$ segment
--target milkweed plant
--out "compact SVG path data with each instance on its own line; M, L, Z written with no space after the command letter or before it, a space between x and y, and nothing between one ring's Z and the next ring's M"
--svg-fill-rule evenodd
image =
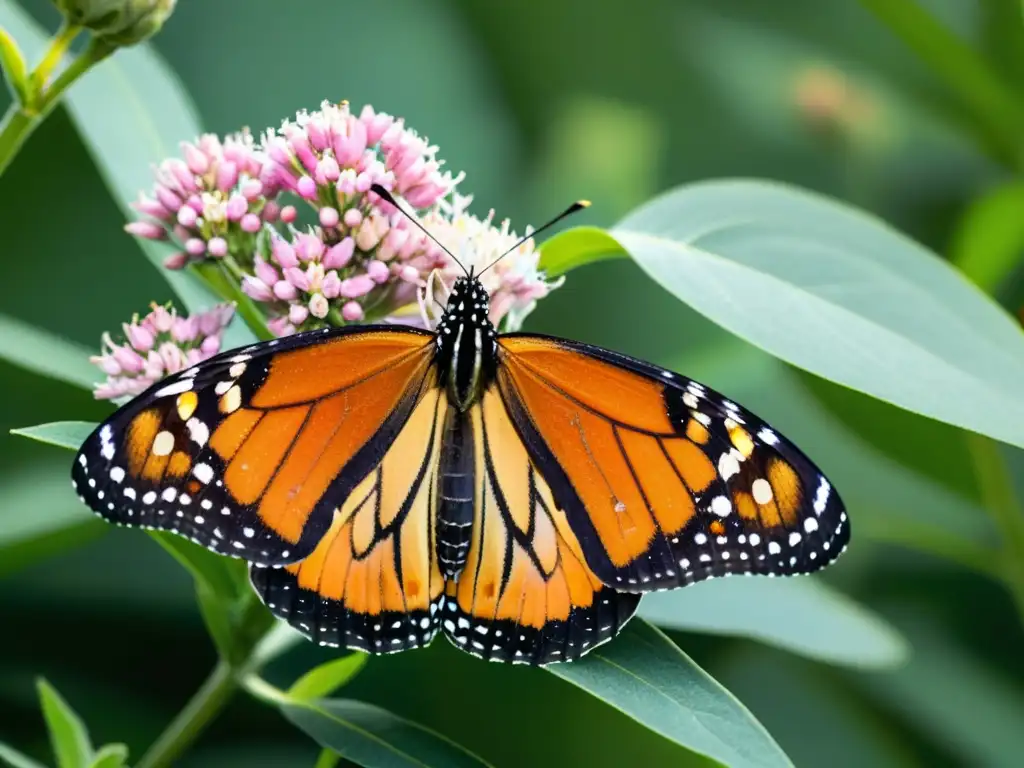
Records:
M92 362L98 371L91 390L97 398L122 403L163 378L238 344L314 329L366 323L403 323L433 329L452 282L462 272L446 251L477 272L531 231L490 213L472 214L471 171L453 170L441 158L441 150L404 120L371 106L325 101L262 131L176 136L181 150L173 157L154 158L152 186L129 202L135 214L124 230L144 244L162 244L159 267L179 290L183 304L157 304L137 295L140 312L104 334ZM946 263L865 214L792 187L747 180L726 180L680 186L645 204L610 229L576 226L540 243L528 238L484 276L492 322L505 331L519 329L537 303L558 288L572 268L601 259L629 257L673 295L745 340L792 364L901 407L972 431L983 480L1000 499L992 513L1010 555L990 574L1011 591L1024 615L1024 527L993 440L1024 446L1024 407L1018 383L1024 379L1024 343L1006 314ZM325 750L318 765L332 765L340 756L364 765L388 765L394 750L431 765L487 765L485 760L436 732L367 703L336 696L368 661L357 652L326 661L287 686L272 682L264 667L296 646L298 635L274 620L248 587L244 566L168 534L149 532L195 578L197 602L220 659L209 678L141 758L130 763L145 768L174 764L238 692L275 708ZM789 765L787 756L749 712L656 627L708 631L682 591L632 623L617 640L575 664L553 665L550 670L671 741L727 765ZM175 8L168 0L55 0L66 21L31 72L12 34L0 34L4 71L15 100L0 130L0 171L69 88L90 69L101 78L105 59L154 35ZM52 686L42 680L38 689L59 766L129 765L128 749L117 743L94 749L82 720ZM855 659L818 654L835 662L884 668L900 662L906 650L897 632L873 617L849 628L861 646ZM985 333L1003 339L1004 351L985 362L989 376L1014 382L1016 391L980 381L981 364L940 341L944 330L966 340ZM927 355L934 374L956 382L954 395L939 402L892 371L892 361ZM857 304L839 290L880 279L913 306L915 319L887 310L886 298ZM93 425L57 421L17 432L74 450ZM787 646L787 629L744 616L739 632ZM724 602L773 599L766 587L744 598L747 582L722 592ZM373 184L389 190L435 239L373 191ZM996 406L983 413L962 406L981 391ZM72 39L89 36L83 51L62 65ZM16 765L35 764L2 744L0 757ZM950 306L969 307L974 321L960 323ZM822 280L801 277L813 257ZM715 709L714 728L700 716L701 707ZM817 100L812 118L829 121ZM843 349L836 348L835 328L842 328Z

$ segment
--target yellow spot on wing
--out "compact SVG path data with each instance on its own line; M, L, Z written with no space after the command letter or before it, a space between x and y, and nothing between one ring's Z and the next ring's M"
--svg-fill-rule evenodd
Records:
M198 395L193 391L187 391L178 396L176 403L179 418L183 421L187 421L194 413L198 404Z
M228 414L232 413L237 410L241 405L241 390L237 384L229 388L225 394L220 398L219 405L221 412Z
M754 445L753 441L750 435L743 427L728 419L727 418L726 424L731 441L737 450L741 453L744 458L748 458L753 453Z

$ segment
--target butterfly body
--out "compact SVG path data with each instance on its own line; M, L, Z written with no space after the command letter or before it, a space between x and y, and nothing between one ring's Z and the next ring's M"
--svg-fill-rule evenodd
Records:
M316 641L384 654L424 646L440 632L468 653L494 660L539 664L575 659L616 634L635 612L642 593L735 574L788 575L816 571L840 555L850 536L846 512L828 480L804 454L762 420L721 395L686 377L611 351L549 336L498 333L488 319L488 295L477 278L457 280L435 333L386 325L312 331L224 353L163 381L118 410L87 439L73 465L72 481L85 502L112 523L175 531L216 552L249 560L253 586L274 613Z

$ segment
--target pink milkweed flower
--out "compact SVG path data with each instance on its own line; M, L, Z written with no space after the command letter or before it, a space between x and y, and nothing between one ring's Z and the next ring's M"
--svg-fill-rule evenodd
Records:
M106 379L95 387L94 398L119 401L140 394L165 376L182 370L217 353L221 344L221 335L234 315L234 306L230 304L218 305L205 312L185 317L179 316L174 309L153 304L150 313L144 317L133 316L131 323L123 324L124 343L116 343L108 332L103 334L101 354L89 358L106 375Z
M182 144L182 158L168 158L155 168L156 183L151 197L144 195L132 206L146 218L128 224L125 229L133 235L149 239L170 239L188 255L168 259L164 265L172 269L184 268L188 261L236 255L245 263L251 262L255 241L264 221L273 222L278 210L267 204L281 191L271 183L264 183L261 179L268 161L246 130L222 140L211 133Z

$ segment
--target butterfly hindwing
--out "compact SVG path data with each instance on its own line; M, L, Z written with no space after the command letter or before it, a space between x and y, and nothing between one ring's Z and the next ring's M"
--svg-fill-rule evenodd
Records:
M601 583L588 566L580 546L545 481L530 458L495 387L490 388L469 414L474 453L474 513L468 552L461 575L447 583L443 625L448 638L460 649L489 660L536 664L573 660L615 635L635 612L640 595L617 592Z
M799 449L754 415L699 383L627 356L572 341L511 333L500 338L498 380L501 392L532 455L565 513L591 568L604 583L621 590L642 591L675 587L733 573L788 575L816 571L840 555L849 538L849 524L842 503L824 475Z
M282 568L253 567L250 572L253 585L272 612L318 643L358 649L373 653L392 653L430 644L439 627L443 578L437 566L434 518L436 508L438 457L446 405L443 390L429 385L384 457L365 475L334 515L329 529L309 558Z
M328 528L332 511L378 460L407 417L430 368L431 335L411 330L372 327L307 333L220 354L181 373L168 377L117 411L87 438L74 462L72 477L76 490L93 510L113 523L179 532L211 550L267 565L291 562L310 553Z

